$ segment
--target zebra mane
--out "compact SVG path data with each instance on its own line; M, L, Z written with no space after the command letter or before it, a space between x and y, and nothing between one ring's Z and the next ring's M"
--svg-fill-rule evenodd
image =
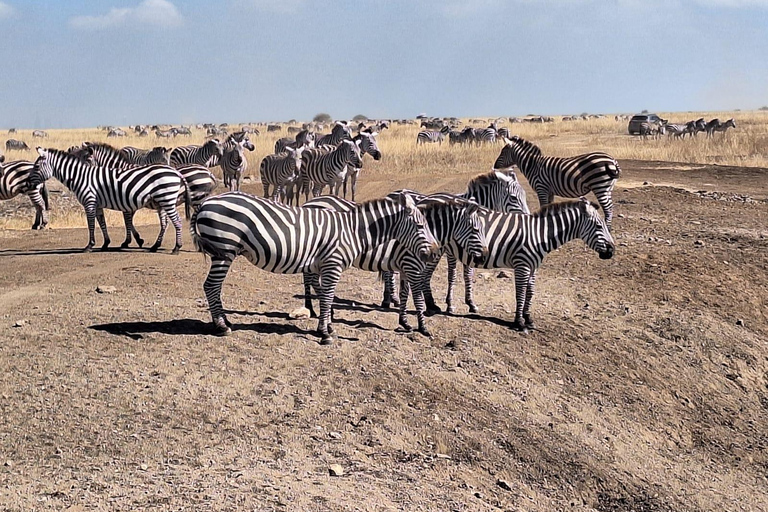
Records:
M82 147L90 147L94 149L100 149L113 152L118 154L121 150L107 143L99 142L85 142Z
M514 134L509 140L515 143L520 146L524 149L530 149L540 155L541 154L541 150L538 146L533 143Z
M474 186L481 187L484 185L495 183L499 181L499 177L497 173L504 175L497 170L493 170L487 173L483 173L476 176L469 181L467 187L468 189ZM511 180L514 178L506 176Z
M422 213L443 208L449 208L453 207L458 208L464 208L474 203L474 202L464 198L456 197L448 199L446 198L432 199L428 196L415 204L422 212Z

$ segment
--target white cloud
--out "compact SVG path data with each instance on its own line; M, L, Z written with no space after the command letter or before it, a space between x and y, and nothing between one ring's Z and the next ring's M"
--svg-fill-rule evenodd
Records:
M14 14L15 10L12 6L4 2L0 1L0 20L10 18Z
M74 28L88 30L101 30L120 26L145 25L168 28L180 26L184 19L174 4L167 0L144 0L135 7L113 8L107 13L102 15L83 15L70 18L69 25Z

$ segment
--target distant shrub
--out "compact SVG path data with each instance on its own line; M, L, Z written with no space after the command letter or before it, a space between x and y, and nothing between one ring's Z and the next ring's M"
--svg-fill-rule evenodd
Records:
M333 120L332 118L329 114L325 113L318 113L320 114L315 115L313 119L314 122L324 123L328 123L332 121Z
M367 116L360 114L356 115L352 118L353 123L354 122L364 122L369 120L369 118Z
M763 106L758 109L758 110L763 111L768 111L768 106Z
M643 109L641 112L641 114L647 114L650 112L647 109Z

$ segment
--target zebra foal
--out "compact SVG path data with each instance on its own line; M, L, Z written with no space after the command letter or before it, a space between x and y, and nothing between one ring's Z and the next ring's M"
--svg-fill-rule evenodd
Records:
M321 208L295 208L238 192L230 192L207 199L193 216L189 227L197 249L211 257L211 266L203 287L207 298L214 326L219 333L227 334L232 331L223 309L221 299L222 284L234 259L242 254L255 266L273 273L292 274L308 272L319 275L320 313L318 327L322 345L332 343L331 307L337 284L343 270L347 269L360 254L391 239L397 239L424 261L431 259L437 249L437 243L428 228L426 220L409 196L400 194L397 199L385 198L362 203L349 212L334 212Z

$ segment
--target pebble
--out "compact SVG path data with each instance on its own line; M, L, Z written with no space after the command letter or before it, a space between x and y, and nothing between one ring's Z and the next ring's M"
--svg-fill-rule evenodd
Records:
M496 277L500 279L508 279L511 277L508 273L504 271L500 271L497 275Z
M333 439L340 439L342 438L342 434L338 432L333 431L329 433L329 437L330 437Z
M499 487L503 489L508 491L512 491L512 489L508 482L504 481L506 480L499 479L496 483Z
M304 307L301 307L296 309L289 313L289 318L294 319L306 319L310 318L310 313L308 309Z
M341 465L337 464L333 464L328 467L329 475L335 477L339 477L344 475L344 470Z
M117 290L115 286L104 285L100 285L96 287L96 292L102 294L108 294L115 293Z
M22 327L28 324L28 320L24 319L23 319L16 321L13 325L13 327L20 328L18 327Z
M705 245L704 241L700 240L696 240L694 243L694 245L701 247Z
M736 325L739 326L744 326L744 321L741 319L737 319L736 321Z

